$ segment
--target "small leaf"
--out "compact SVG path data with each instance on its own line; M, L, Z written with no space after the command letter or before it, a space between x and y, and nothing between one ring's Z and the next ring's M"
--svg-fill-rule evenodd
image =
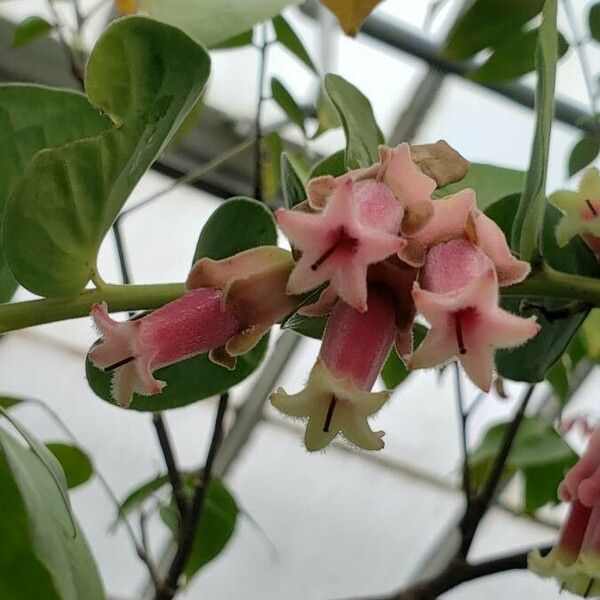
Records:
M504 477L510 476L520 470L525 478L525 490L524 507L528 512L532 512L548 503L557 501L556 490L564 472L577 461L577 456L556 431L538 418L526 417L520 425L505 465ZM499 423L488 430L479 446L470 454L470 460L472 483L475 489L480 489L484 483L499 451L504 438L507 423Z
M452 28L447 38L443 54L446 58L454 60L462 60L470 58L483 49L498 44L518 31L542 10L545 0L475 0Z
M1 396L0 399L0 406L4 408L4 409L8 409L23 402L24 402L24 400L20 398Z
M77 447L72 445L61 443L46 443L46 447L49 449L60 464L65 474L67 486L70 489L77 487L88 481L93 476L93 466L87 454Z
M53 25L41 17L37 16L30 16L23 20L14 30L12 42L12 47L22 47L34 41L47 37L53 29Z
M2 542L0 553L0 597L8 599L63 600L104 600L105 596L98 571L83 532L77 523L72 523L64 507L64 498L53 477L34 453L19 443L3 429L0 429L0 503L3 513L0 523L0 538ZM76 536L71 533L71 527L76 527ZM43 449L54 460L48 449Z
M278 78L273 77L271 80L271 89L273 100L280 106L291 122L295 124L306 134L305 126L304 122L305 118L304 112L301 107L297 104L295 100L291 94Z
M600 3L596 3L591 6L589 11L588 20L590 33L593 39L600 42Z
M320 0L337 18L346 34L351 36L355 36L363 22L373 10L382 0Z
M281 157L283 150L283 141L280 135L276 131L272 131L261 138L261 146L263 158L261 166L262 195L264 202L269 203L273 201L278 196L281 181L280 174L280 167Z
M316 110L317 108L317 113L318 127L311 139L315 139L324 133L332 129L340 127L341 123L337 112L326 92L321 88L318 95Z
M253 44L253 28L246 31L232 37L216 45L212 46L211 50L222 50L235 49Z
M204 509L201 517L190 558L185 570L187 577L191 579L201 568L219 555L227 545L234 532L239 511L236 501L220 480L212 477L207 492Z
M455 193L466 188L472 188L476 193L477 204L479 209L485 211L495 202L514 193L520 193L524 187L525 173L521 171L493 165L477 163L472 163L466 176L460 181L436 190L435 196L440 197Z
M196 0L146 0L145 7L151 17L180 29L207 48L213 48L234 37L245 32L255 25L268 20L279 14L286 7L299 4L301 0L253 0L249 2L245 0L202 0L201 4Z
M378 151L378 146L383 143L383 135L376 122L370 102L356 87L338 75L326 74L324 81L325 89L339 115L346 137L346 147L345 160L347 169L353 169L370 166L379 160Z
M492 53L482 65L469 74L469 79L482 83L501 82L517 78L530 72L535 69L535 52L538 36L538 28L526 31L522 31L494 46ZM558 58L562 57L568 49L568 43L563 35L558 33Z
M300 60L313 72L318 76L318 71L315 65L301 40L286 19L279 14L272 20L277 40L280 43L296 56Z
M381 375L387 389L395 389L413 372L407 369L402 359L398 355L393 346L382 369ZM427 328L419 324L415 324L413 328L413 347L415 348L419 346L427 333Z
M345 161L345 150L340 150L316 163L310 170L309 179L311 179L325 175L330 175L334 177L339 177L347 172Z
M287 153L284 152L281 156L281 177L283 194L285 206L289 209L306 200L306 193L303 181L295 168Z
M595 362L600 362L600 309L593 309L583 324L581 329L583 342L588 357Z
M597 139L589 137L582 137L576 144L571 151L569 158L568 169L569 176L572 176L587 166L595 160L600 153L600 144Z

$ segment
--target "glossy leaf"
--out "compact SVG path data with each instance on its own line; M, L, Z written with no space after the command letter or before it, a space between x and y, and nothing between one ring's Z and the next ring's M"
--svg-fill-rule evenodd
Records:
M530 72L535 69L535 50L538 38L538 28L520 32L506 39L494 46L492 53L482 65L469 74L469 79L482 83L488 83L501 82L517 78ZM564 36L558 33L558 58L562 57L568 49L568 43Z
M290 51L312 71L318 76L318 71L303 43L289 23L283 16L279 15L272 19L277 41Z
M97 569L83 533L78 525L74 537L71 522L63 504L63 500L54 480L35 454L23 446L4 430L0 428L0 503L4 515L0 523L0 536L2 540L0 547L0 597L24 600L103 600L105 596Z
M295 168L287 153L284 152L281 157L281 178L283 194L285 206L289 209L306 200L307 195L305 190L304 183Z
M85 483L92 477L94 470L91 462L86 453L76 446L63 443L46 443L46 446L58 461L62 468L66 477L67 488L72 489Z
M588 16L588 21L590 33L593 39L600 42L600 3L594 3L590 8Z
M557 57L557 0L545 0L542 15L542 23L539 29L538 42L536 46L535 59L537 79L535 103L536 117L536 124L530 160L524 187L515 218L511 235L511 246L522 260L531 261L537 251L543 223L549 150L551 130L554 117L554 101Z
M355 36L364 20L382 0L320 0L337 18L346 35Z
M97 136L110 127L110 121L95 110L81 93L62 90L53 90L39 85L0 85L0 144L4 151L0 155L0 220L2 220L8 199L19 181L30 159L41 149L62 146L80 138ZM8 302L16 290L17 284L4 258L4 241L0 245L0 301ZM5 234L9 238L13 236L18 240L18 234L8 229Z
M253 0L249 2L245 0L202 0L201 6L197 0L147 0L146 9L151 17L180 28L197 41L208 48L212 48L236 36L245 32L253 26L276 16L286 7L298 4L301 0Z
M297 103L289 91L280 80L275 77L271 78L271 91L273 100L280 106L290 121L298 126L304 134L306 133L304 121L305 119L304 111L302 109Z
M552 311L564 306L565 302L551 299L504 296L502 300L502 306L509 311L528 317L535 314L543 328L535 337L524 345L515 349L498 351L496 355L497 370L501 376L519 381L534 382L542 381L549 370L562 355L577 330L587 315L587 311L559 318L553 318L536 309L522 307L523 301L542 305L548 310ZM556 245L555 228L561 217L560 211L547 204L545 213L542 250L544 258L550 266L560 271L600 278L600 268L593 254L581 239L573 238L566 247L560 248ZM511 225L516 209L517 196L510 196L491 206L487 213L492 218L506 231Z
M485 211L495 202L509 195L521 192L524 186L525 175L523 171L481 163L472 163L466 176L460 181L436 190L435 195L439 197L455 193L466 188L472 188L476 193L478 207Z
M526 417L520 426L505 465L504 477L512 476L518 471L522 472L525 478L525 495L523 503L527 512L533 512L548 503L558 503L556 490L564 472L576 462L577 456L556 431L538 418ZM480 444L470 455L471 483L475 489L480 489L487 477L503 442L507 423L499 423L488 430Z
M86 72L86 90L90 101L97 110L110 116L115 125L101 134L38 153L28 164L8 204L5 217L4 242L9 265L18 281L32 292L47 296L67 296L83 289L91 277L101 242L131 191L178 128L200 95L209 73L209 58L205 51L179 30L143 17L128 17L113 23L100 38L89 59Z
M392 348L381 372L381 376L385 384L387 389L394 389L400 385L412 372L406 368L405 364L396 352L395 348ZM421 344L428 330L423 325L415 324L413 328L413 347L416 348Z
M340 118L346 137L346 145L345 160L347 169L352 169L369 166L379 160L377 148L384 140L383 135L377 124L370 102L364 94L353 85L338 75L326 74L324 81L324 87Z
M454 60L462 60L470 58L483 49L497 44L508 38L521 28L541 11L545 0L475 0L453 27L449 33L443 53L445 57Z
M219 555L224 549L234 533L239 509L234 498L220 480L216 478L211 478L206 497L205 506L200 521L190 558L185 570L187 577L192 578L201 568Z
M340 150L316 163L312 167L309 175L309 179L325 175L330 175L334 177L340 176L347 172L345 161L345 151Z
M214 211L204 226L200 235L194 256L194 262L200 258L207 257L217 260L222 259L251 248L264 245L277 245L277 232L275 222L271 213L265 205L253 199L242 197L235 197L224 202Z
M568 172L569 176L572 176L581 170L586 167L596 159L600 153L600 143L597 139L590 137L582 137L576 144L571 151L568 164Z
M53 31L53 25L43 18L38 16L29 16L16 26L13 33L12 46L18 48L26 45L36 40L47 37Z

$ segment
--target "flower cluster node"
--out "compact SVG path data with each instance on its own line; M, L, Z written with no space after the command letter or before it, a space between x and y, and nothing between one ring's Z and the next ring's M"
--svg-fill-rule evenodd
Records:
M371 391L392 346L410 368L434 367L454 358L460 362L473 382L485 392L492 386L495 349L520 345L535 335L539 328L534 318L522 319L499 307L499 288L525 279L530 265L513 257L500 228L477 208L475 192L469 188L436 200L431 196L437 187L463 178L469 163L442 141L430 145L379 147L379 161L367 168L353 170L339 177L325 176L312 179L306 186L307 200L291 210L279 209L274 216L293 246L292 253L276 247L254 248L221 260L201 259L193 266L187 281L188 293L178 300L138 320L118 324L108 317L105 307L95 307L92 313L102 332L103 342L89 353L95 365L113 371L114 396L120 404L127 405L133 393L158 394L164 384L152 378L153 370L205 351L214 362L234 369L235 357L250 350L274 323L297 310L309 316L329 315L320 352L304 390L294 395L279 389L269 397L273 405L288 416L308 419L304 442L309 450L322 449L338 435L362 449L375 450L383 448L382 431L374 432L366 419L382 408L390 393ZM429 330L419 348L413 349L412 328L418 313L429 323ZM302 303L302 295L322 288L318 299L309 304Z

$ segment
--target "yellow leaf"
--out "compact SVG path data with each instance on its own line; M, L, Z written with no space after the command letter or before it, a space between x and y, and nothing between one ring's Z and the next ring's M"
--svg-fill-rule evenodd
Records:
M351 36L355 36L362 23L373 10L382 0L321 0L322 3L334 13L346 34Z
M124 15L132 14L136 13L138 8L137 4L137 0L115 0L116 8L119 14Z

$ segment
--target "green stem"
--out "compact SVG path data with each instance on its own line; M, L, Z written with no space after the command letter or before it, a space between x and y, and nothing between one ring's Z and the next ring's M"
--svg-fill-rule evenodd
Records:
M76 296L69 298L58 298L44 299L0 305L0 334L40 324L87 316L93 304L97 302L106 302L111 312L154 309L159 307L181 296L186 291L183 282L173 284L143 285L118 285L108 284L100 289L93 288L85 291Z

